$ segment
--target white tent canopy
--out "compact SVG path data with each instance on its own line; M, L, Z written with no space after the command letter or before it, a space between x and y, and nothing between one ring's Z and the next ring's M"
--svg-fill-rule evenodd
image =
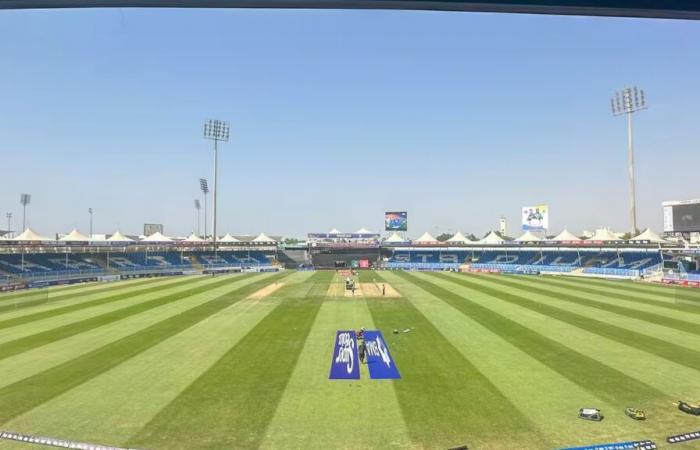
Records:
M407 242L407 240L403 238L396 232L395 231L392 235L387 238L384 242L392 243Z
M184 242L204 242L204 239L203 239L195 234L196 233L193 233L185 239L184 238Z
M252 242L261 243L274 243L277 242L273 239L269 237L264 233L260 233L259 235L252 240Z
M118 230L108 238L107 241L112 242L133 242L133 239L130 238L124 235L119 231Z
M151 235L144 238L143 241L146 242L172 242L172 239L166 236L159 232L156 232Z
M13 240L18 241L51 241L54 240L40 235L35 232L30 228L28 227L24 232L14 238Z
M336 228L332 228L334 229L330 230L328 234L338 234L342 233Z
M637 236L632 238L634 240L646 240L655 243L661 243L668 242L657 234L648 227L646 230Z
M455 243L468 243L472 242L471 240L466 237L463 233L459 232L458 232L446 241L446 242Z
M424 234L414 241L412 242L417 243L435 243L439 242L428 232L425 232Z
M229 233L227 233L224 237L219 240L219 242L229 243L240 242L242 242L238 239L237 239L234 237Z
M581 239L566 229L563 230L563 231L556 236L553 240L556 241L581 241Z
M514 240L517 242L535 242L543 240L538 236L533 233L529 230L524 233L524 234Z
M357 229L356 234L369 234L373 233L365 228L362 228L358 230Z
M594 241L613 241L620 240L620 238L614 234L607 228L600 228L595 231L594 235L589 238L589 240Z
M482 239L478 241L477 242L477 243L482 244L500 244L506 241L498 235L495 231L491 231Z
M70 242L87 242L91 239L81 233L76 229L73 229L70 233L66 235L59 239L59 241Z

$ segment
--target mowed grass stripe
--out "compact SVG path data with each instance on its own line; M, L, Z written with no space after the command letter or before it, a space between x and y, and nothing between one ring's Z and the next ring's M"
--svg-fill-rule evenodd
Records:
M113 284L114 282L92 281L94 282L86 282L55 285L46 287L25 289L17 291L3 292L0 293L0 303L5 300L17 298L18 299L36 296L38 294L47 297L56 296L75 291L83 291L98 290L103 288L107 285ZM155 277L143 277L139 278L132 278L119 280L118 283L123 284L135 284L153 282Z
M82 283L77 283L77 284L53 286L37 288L32 288L15 291L3 292L0 293L0 303L6 300L13 299L19 299L36 296L41 296L48 297L50 291L70 291L87 288L89 285ZM90 284L94 285L97 284L96 282Z
M278 293L287 297L235 346L160 413L136 436L125 445L130 447L154 449L203 449L258 448L286 387L320 307L333 274L329 272L317 272L305 284L284 286Z
M495 287L508 293L525 296L530 300L548 305L614 326L633 332L651 336L657 339L695 351L700 350L700 336L667 326L664 324L641 320L631 315L627 315L609 311L602 312L598 309L592 308L581 302L559 300L559 291L548 295L530 290L530 283L537 283L537 279L521 280L509 279L520 286L519 288L505 285L497 284L501 277L496 280L492 277L478 277L469 278L487 286ZM460 279L461 275L455 274L450 276ZM641 308L646 308L646 305L637 305ZM560 294L567 295L565 291ZM609 302L615 303L615 299Z
M654 298L643 297L639 295L645 293L627 293L628 291L619 289L614 286L606 287L602 285L599 287L582 283L570 283L560 277L554 279L547 276L541 276L537 278L541 280L543 285L568 289L579 292L597 295L603 295L626 301L668 309L692 315L693 319L697 319L700 314L700 295L697 299L697 304L692 304L687 301L682 303L675 301L679 299L673 295L673 291L669 290L668 295L660 296L654 296Z
M13 312L27 308L41 306L55 306L56 304L67 300L73 303L78 299L85 297L118 292L124 289L137 288L172 282L174 278L157 278L144 281L134 282L130 280L126 281L110 282L108 286L101 285L95 286L75 286L75 289L71 288L60 289L55 292L50 288L46 291L30 295L21 302L0 305L0 313Z
M368 449L411 448L411 442L392 383L379 382L369 379L365 364L360 366L361 380L329 380L328 375L337 330L376 329L367 305L368 299L325 298L321 306L287 386L266 432L260 448L265 449L293 448L324 449L332 447L350 449ZM381 432L370 432L376 424L381 424Z
M230 277L231 283L190 296L186 301L178 301L165 304L155 309L149 310L126 319L95 328L67 338L59 340L7 358L0 361L0 388L36 374L95 350L111 342L116 341L176 315L193 307L211 300L229 292L233 289L258 281L258 277L242 278L244 277Z
M578 384L607 402L629 401L633 404L642 398L663 398L663 394L655 388L639 381L595 359L583 354L483 306L432 282L400 271L400 275L444 301L536 359L573 382ZM495 289L489 289L488 295L500 299L502 293ZM439 275L432 274L425 277L438 277ZM485 292L475 288L476 291Z
M590 277L584 277L562 276L549 280L552 282L557 282L573 286L584 292L591 292L595 290L601 289L609 291L611 289L621 292L629 292L638 296L630 296L633 298L641 298L637 295L647 295L650 297L664 299L671 301L679 299L688 301L689 312L697 312L697 307L700 307L700 289L695 289L677 286L673 287L664 285L643 284L626 280L606 280Z
M687 348L638 332L626 329L553 306L532 300L523 296L504 291L497 288L484 285L484 278L474 275L466 275L452 276L441 274L435 274L436 277L447 279L455 283L475 290L507 302L519 305L525 308L553 318L612 340L672 361L676 363L695 370L700 370L700 352Z
M594 330L587 330L572 326L568 323L526 308L515 303L510 303L445 279L418 273L419 278L429 281L484 307L564 346L614 369L628 377L635 379L673 398L682 398L697 391L697 379L700 372L669 360L596 334ZM653 399L643 397L644 403L636 404L640 407L648 406Z
M180 291L165 294L149 300L136 303L132 305L82 320L71 323L0 344L0 360L65 338L133 316L169 303L186 299L193 295L231 283L231 278L227 277L217 282L201 285ZM254 276L253 273L236 277L240 278ZM181 286L189 284L189 280Z
M466 444L476 448L546 448L536 428L481 371L462 355L413 304L404 298L373 298L367 302L374 321L383 334L401 374L401 380L393 383L405 422L412 438L419 448L448 448ZM403 329L409 326L415 330L409 333L391 334L392 329Z
M280 279L287 274L278 274L233 290L215 299L192 308L122 339L108 344L96 350L23 380L0 389L0 425L97 376L201 321L242 299L269 283Z
M620 407L604 401L521 350L450 305L412 283L402 279L390 271L384 271L381 276L386 280L414 305L477 369L523 413L531 420L547 439L548 445L540 448L558 448L594 442L613 442L617 440L634 440L634 431L629 429L629 419L623 415L608 415L603 423L597 423L592 427L583 423L572 414L583 405L594 405L606 412ZM630 439L619 439L626 436ZM419 328L414 331L420 333Z
M103 288L106 283L99 281L95 281L92 282L56 285L46 287L36 288L30 288L17 291L5 292L0 293L0 303L6 300L17 299L22 299L34 297L42 297L47 298L53 295L58 295L71 292L78 290L87 290ZM134 283L137 282L143 282L147 280L146 278L136 278L127 281Z
M217 361L282 301L273 297L240 300L130 359L16 418L5 425L6 429L19 430L36 435L63 436L82 442L96 442L120 446L136 433ZM285 284L303 282L312 272L288 275L284 280ZM226 292L224 287L199 297L198 301L202 303ZM235 282L238 286L259 281L267 275ZM168 317L158 317L157 322Z
M189 284L184 286L171 288L165 285L158 291L143 295L138 295L110 303L55 316L0 330L0 345L36 334L41 333L102 315L106 313L116 311L126 307L178 292L185 289L209 285L220 280L220 278L204 277L198 277ZM240 275L229 275L233 277Z
M595 292L581 292L578 287L565 284L551 283L548 277L527 275L503 275L503 279L511 282L523 284L534 284L539 288L546 289L554 293L573 294L592 301L619 306L663 316L693 324L700 325L700 308L688 307L694 312L690 313L677 308L673 308L674 305L668 302L664 302L644 299L640 302L625 298L625 294L621 297L618 293L612 290L599 293ZM671 308L665 307L664 304L672 306Z
M116 294L84 302L73 303L60 307L24 315L4 320L0 320L0 330L47 318L69 313L96 306L103 305L139 295L145 295L162 290L166 287L170 288L184 286L202 277L195 278L186 278L173 282L159 283L142 288L121 290Z
M512 276L475 275L469 275L479 278L497 285L509 287L523 292L532 293L598 310L609 312L682 331L700 336L700 323L694 323L650 312L619 305L597 301L581 295L557 291L539 284L540 279L526 279L522 278L516 279ZM691 319L698 319L691 316Z
M586 286L597 286L605 288L611 288L633 292L638 292L647 293L651 295L669 296L675 291L678 286L659 283L643 282L621 279L615 279L595 277L567 276L562 276L560 280ZM691 289L689 294L693 294Z

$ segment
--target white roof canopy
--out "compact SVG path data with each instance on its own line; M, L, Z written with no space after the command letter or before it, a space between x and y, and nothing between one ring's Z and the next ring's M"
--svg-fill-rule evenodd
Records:
M637 236L632 238L634 240L647 240L654 243L661 243L668 242L657 234L648 227L646 230Z
M70 233L66 235L59 239L59 241L76 242L87 242L91 239L81 233L76 229L73 229Z
M556 236L553 240L556 241L581 241L581 239L566 229L563 230L563 231Z
M491 231L482 239L478 241L476 241L480 244L500 244L504 242L505 240L498 235L495 231Z
M515 239L515 241L520 242L532 242L541 241L542 239L538 236L533 233L529 230L519 237Z
M620 240L620 238L614 234L607 228L600 228L595 231L594 235L589 238L589 240L594 241L613 241Z
M18 241L51 241L54 240L40 235L35 232L30 228L28 227L24 232L14 238L13 240Z
M414 241L412 242L417 243L434 243L438 242L429 232L425 232L424 234Z
M394 243L403 242L407 242L406 239L402 238L397 232L394 232L392 235L387 238L384 242Z
M334 229L330 230L328 234L338 234L342 233L336 228L332 228Z
M473 242L465 236L461 232L457 232L457 233L447 240L446 242L459 243L468 243Z
M369 234L373 233L365 228L362 228L358 230L357 229L356 234Z
M230 243L237 242L241 242L241 241L232 236L230 233L227 233L224 237L219 240L219 242Z
M106 241L113 242L133 242L133 239L130 238L124 235L119 231L117 231L109 237Z
M264 233L260 233L259 235L252 240L252 242L257 242L274 243L277 242L273 239L269 237Z
M184 242L204 242L204 239L203 239L195 234L196 233L193 233L185 239L184 238Z
M146 242L172 242L172 239L166 236L159 232L156 232L151 235L144 238L143 241Z

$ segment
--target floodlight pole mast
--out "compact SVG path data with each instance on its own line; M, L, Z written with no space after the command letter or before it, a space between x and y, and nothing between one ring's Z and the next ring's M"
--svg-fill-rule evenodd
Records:
M197 235L201 237L200 230L200 203L198 199L194 199L194 205L196 212L196 223Z
M612 111L615 116L623 115L627 115L628 147L628 173L629 177L630 215L631 232L634 237L638 231L637 225L636 204L636 191L633 142L633 129L632 114L636 112L647 108L644 91L635 87L629 87L617 92L611 100Z
M22 195L21 193L20 203L22 204L23 208L23 231L26 230L26 206L30 203L31 199L31 195L29 194L23 193Z
M8 223L8 227L7 229L8 235L11 231L11 225L12 213L7 211L6 216Z
M89 236L92 240L93 234L93 214L94 210L91 208L89 208L88 211L90 215L90 232Z
M212 235L214 250L216 253L217 245L217 201L218 179L218 139L214 139L214 174L213 197L213 206L212 229Z
M217 201L218 179L218 141L228 142L229 136L229 123L224 121L209 119L204 126L204 137L214 141L214 174L213 197L213 203L212 230L213 232L212 237L215 252L217 248Z
M633 128L632 113L627 113L628 155L628 172L629 184L630 206L630 219L632 227L631 234L631 238L637 234L636 196L635 168L634 159L633 136Z
M208 181L204 178L200 178L200 188L204 195L204 238L206 241L208 229L207 218L207 205L208 203L207 199L209 191L208 185Z

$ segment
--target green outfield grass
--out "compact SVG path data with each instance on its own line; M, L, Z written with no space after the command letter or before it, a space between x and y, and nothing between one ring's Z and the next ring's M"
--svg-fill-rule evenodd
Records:
M356 278L359 283L386 283L397 290L400 297L342 297L331 285L344 282L333 272L293 272L169 278L88 285L0 295L0 430L139 449L389 449L444 449L466 444L471 449L552 449L587 444L652 439L663 447L667 435L700 430L700 418L682 414L673 403L680 399L700 403L700 291L628 282L555 277L364 271ZM401 380L371 380L364 364L358 381L327 380L337 329L381 329L402 376ZM580 407L602 408L605 418L600 424L576 418ZM649 420L638 423L623 415L627 405L645 409ZM31 445L0 441L0 449L26 449ZM698 441L668 447L683 449L700 448Z

